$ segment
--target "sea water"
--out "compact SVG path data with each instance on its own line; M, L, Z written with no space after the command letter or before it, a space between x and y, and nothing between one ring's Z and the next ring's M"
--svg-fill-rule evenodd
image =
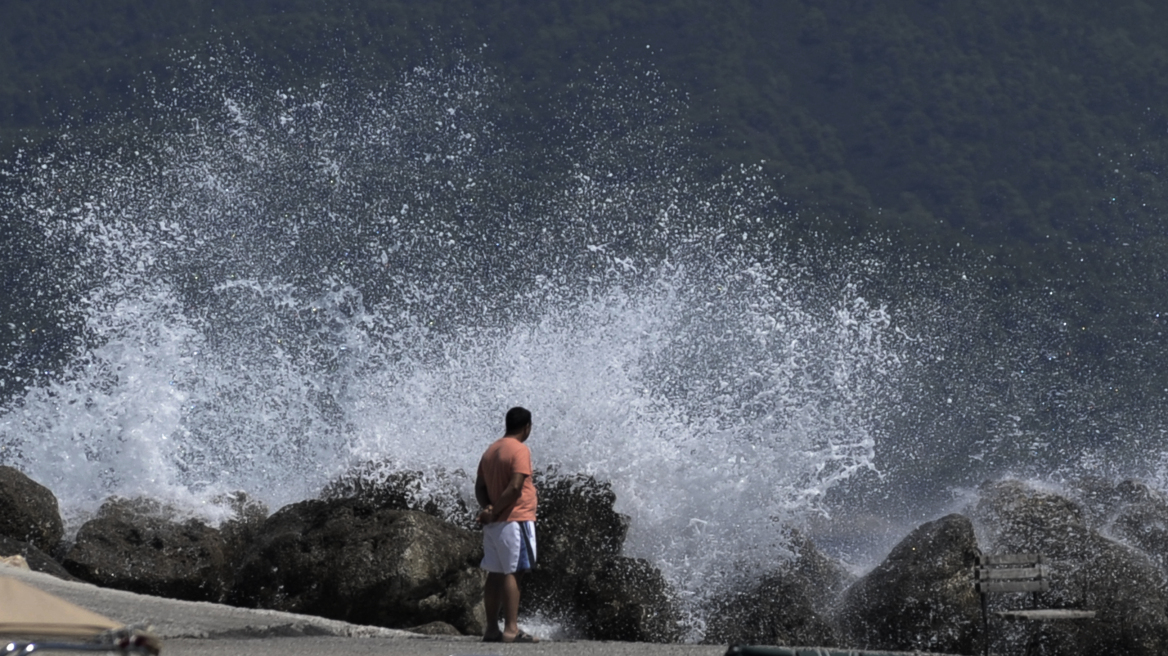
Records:
M501 126L494 103L506 81L467 65L413 71L388 84L280 88L246 77L195 71L187 87L157 91L153 116L124 127L65 132L54 149L5 163L8 217L39 237L30 247L44 264L28 276L60 305L55 318L70 333L65 364L12 395L0 413L2 457L54 491L73 529L110 495L155 497L214 520L226 516L221 494L241 490L273 508L310 497L352 466L371 461L454 481L470 496L470 473L511 406L526 405L535 415L530 447L537 465L611 482L619 510L632 518L625 554L652 560L693 606L734 578L766 568L788 554L784 528L831 515L830 495L864 480L875 491L889 471L921 458L925 472L950 454L1015 465L1016 443L1030 444L1014 358L981 358L978 366L1018 385L1005 392L967 373L968 320L978 312L967 285L934 279L917 290L871 295L912 268L837 245L810 256L784 234L792 211L754 168L731 168L714 180L696 174L676 109L655 93L620 91L563 111L558 131L523 141ZM971 431L967 419L991 415L1002 423ZM919 483L931 490L951 483L940 476Z

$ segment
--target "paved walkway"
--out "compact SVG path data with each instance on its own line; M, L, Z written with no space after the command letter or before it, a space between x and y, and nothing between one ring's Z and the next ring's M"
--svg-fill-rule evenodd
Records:
M267 610L247 609L218 604L175 600L98 587L88 583L68 582L49 575L0 565L0 575L13 577L124 624L150 625L163 642L163 656L318 656L323 655L383 656L387 655L422 656L724 656L726 646L580 641L545 641L538 644L511 645L494 643L484 644L476 638L426 636L398 630L358 625L311 616Z
M511 655L588 656L722 656L727 649L721 646L683 645L579 641L543 642L533 645L485 644L471 637L430 637L397 630L357 625L310 616L264 610L246 609L217 604L174 600L97 587L87 583L67 582L45 574L2 566L0 575L14 577L80 606L127 624L148 624L163 641L163 656L318 656L322 654L433 656Z
M723 656L727 647L694 645L658 645L635 643L577 641L516 645L484 644L471 638L361 638L303 637L299 638L272 638L253 640L224 639L212 640L169 640L164 645L163 656L316 656L323 655L382 656L391 655L420 656L630 656Z

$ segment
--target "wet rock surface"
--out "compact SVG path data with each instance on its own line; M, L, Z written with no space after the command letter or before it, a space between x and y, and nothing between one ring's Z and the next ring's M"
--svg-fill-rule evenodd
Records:
M1168 497L1137 481L1125 480L1115 486L1113 501L1102 523L1104 530L1108 530L1117 538L1143 551L1164 571L1168 571Z
M584 619L584 630L589 639L663 643L676 641L681 637L680 619L672 602L674 592L657 568L645 560L621 557L613 557L596 563L592 570L582 579L576 593L575 602Z
M450 472L441 470L431 473L413 470L400 470L392 460L363 462L330 482L322 491L320 497L324 500L351 499L379 508L422 512L467 529L475 529L474 514L468 507L459 492L460 481L466 484L473 483L461 469Z
M0 556L6 557L19 555L23 556L30 570L50 574L58 578L69 581L77 581L81 580L72 575L58 562L49 555L32 544L4 536L0 536Z
M810 644L848 648L979 653L983 644L979 600L972 583L973 560L980 549L987 553L1041 552L1049 562L1051 591L1038 596L1039 607L1095 609L1095 620L1049 623L992 622L989 638L994 654L1168 653L1168 595L1164 570L1168 554L1168 498L1140 482L1092 480L1066 493L1009 480L985 484L971 513L977 527L961 514L926 523L904 538L880 565L857 581L795 532L778 533L795 555L752 582L718 593L705 610L707 643ZM219 500L236 513L217 530L146 499L111 499L80 529L61 566L35 544L0 535L0 550L24 556L31 568L65 577L74 575L99 585L179 599L210 600L443 635L481 632L485 621L482 608L481 535L439 518L460 507L454 486L435 495L414 475L378 479L376 487L354 488L359 496L293 503L268 518L267 508L240 493ZM561 476L547 471L537 474L540 493L539 565L523 582L523 613L561 622L592 639L651 642L677 642L691 627L682 624L676 594L652 562L621 556L629 519L614 510L615 496L608 485L585 476ZM1030 595L991 595L991 609L1026 607ZM36 518L22 522L25 527L45 524ZM60 521L54 504L46 512Z
M220 496L212 501L225 505L233 511L233 516L222 522L218 529L223 539L225 558L232 569L241 561L257 538L261 529L269 514L268 507L263 503L251 498L243 491Z
M591 639L628 640L651 642L669 642L677 640L681 634L674 594L658 570L646 561L621 557L620 553L628 530L628 517L614 511L615 495L608 484L583 476L562 476L554 472L537 472L535 483L539 493L539 521L537 525L538 565L522 582L521 612L536 612L574 626Z
M712 603L704 643L713 644L798 645L838 646L839 641L827 611L838 594L851 578L841 566L824 555L808 540L797 535L792 535L793 558L767 573L754 585L744 590L728 590L715 597Z
M1046 555L1049 561L1051 591L1037 595L1039 607L1095 609L1096 619L991 628L990 640L995 652L1011 653L1019 643L1035 650L1072 656L1102 653L1145 655L1168 653L1168 597L1165 593L1164 572L1148 554L1101 534L1090 520L1092 514L1103 518L1106 514L1092 513L1066 496L1048 491L1038 490L1017 481L1005 481L984 486L976 514L987 529L986 553L1036 552ZM1120 518L1158 512L1158 502L1140 494L1136 486L1120 484L1108 502L1125 508ZM992 595L993 607L1024 607L1028 601L1025 595ZM1122 526L1126 520L1115 522Z
M440 636L460 636L463 634L455 627L445 622L437 621L406 629L412 633L416 633L421 635Z
M978 550L972 523L966 516L952 514L920 526L897 545L880 565L849 587L842 596L836 613L844 646L864 649L910 651L914 650L953 653L975 653L980 645L977 640L981 621L979 596L974 592L972 572Z
M81 527L71 548L67 551L62 564L74 576L101 586L178 599L197 601L222 601L230 581L230 570L220 532L197 519L177 520L170 510L152 500L111 498L101 507L96 516Z
M985 529L986 546L994 552L1040 552L1055 560L1081 556L1084 551L1084 540L1094 532L1087 524L1087 515L1083 507L1065 496L1034 489L1022 482L1007 480L983 486L975 515Z
M628 519L613 510L615 495L608 486L586 477L563 477L538 471L534 480L539 496L537 531L537 567L522 578L521 613L537 613L574 624L580 624L582 620L575 598L582 581L601 561L618 555L627 531Z
M352 622L397 628L415 627L433 622L445 622L465 633L478 634L484 630L485 617L482 605L483 573L477 568L482 556L480 536L420 512L379 508L354 499L304 501L282 508L266 520L238 570L231 602L240 605L310 614Z
M44 552L51 553L56 550L64 534L64 527L56 497L49 489L36 482L17 469L7 466L0 466L0 534L32 545Z

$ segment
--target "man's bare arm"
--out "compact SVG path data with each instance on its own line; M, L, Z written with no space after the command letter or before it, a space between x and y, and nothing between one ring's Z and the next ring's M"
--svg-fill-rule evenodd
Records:
M491 505L491 503L485 480L480 470L477 474L475 484L475 493L476 499L482 509Z
M479 523L487 523L494 521L494 517L511 507L519 497L527 474L515 473L498 499L484 506L484 510L479 515ZM479 495L476 481L476 497L482 506L482 499Z

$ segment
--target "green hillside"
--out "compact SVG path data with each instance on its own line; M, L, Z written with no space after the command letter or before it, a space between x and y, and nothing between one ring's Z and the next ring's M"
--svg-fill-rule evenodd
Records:
M200 51L208 43L238 44L290 82L332 71L337 51L362 52L377 66L364 74L388 74L419 62L449 59L458 51L484 58L538 117L541 103L585 72L611 61L612 76L633 76L643 64L658 70L667 85L689 96L691 119L701 128L703 147L718 161L766 163L786 195L803 203L928 235L960 228L988 244L1111 241L1154 235L1163 188L1158 179L1168 122L1157 102L1168 90L1168 7L1127 0L1099 11L1097 3L1045 1L1023 5L997 0L962 3L795 2L600 1L290 2L7 2L0 41L0 128L5 140L51 128L65 117L82 120L141 108L135 93L145 72L165 76L173 49Z
M124 120L151 112L143 92L147 82L166 85L175 74L174 53L247 52L258 74L290 87L321 79L391 78L418 62L441 66L465 56L494 70L507 92L497 98L499 116L528 139L555 128L553 108L586 91L599 69L619 88L637 89L647 69L685 101L685 115L711 176L729 165L759 163L798 212L780 218L795 235L810 231L832 243L880 236L924 261L944 265L954 252L1001 299L1043 294L1076 330L1070 348L1099 362L1162 344L1158 314L1168 289L1165 166L1168 161L1168 5L1129 0L1107 3L1067 0L878 3L871 0L434 0L265 1L109 0L103 2L4 0L0 10L0 153L35 147L61 126ZM9 293L19 294L19 264L6 264ZM1129 357L1151 372L1159 369L1143 352ZM3 239L16 244L21 238L6 228Z

